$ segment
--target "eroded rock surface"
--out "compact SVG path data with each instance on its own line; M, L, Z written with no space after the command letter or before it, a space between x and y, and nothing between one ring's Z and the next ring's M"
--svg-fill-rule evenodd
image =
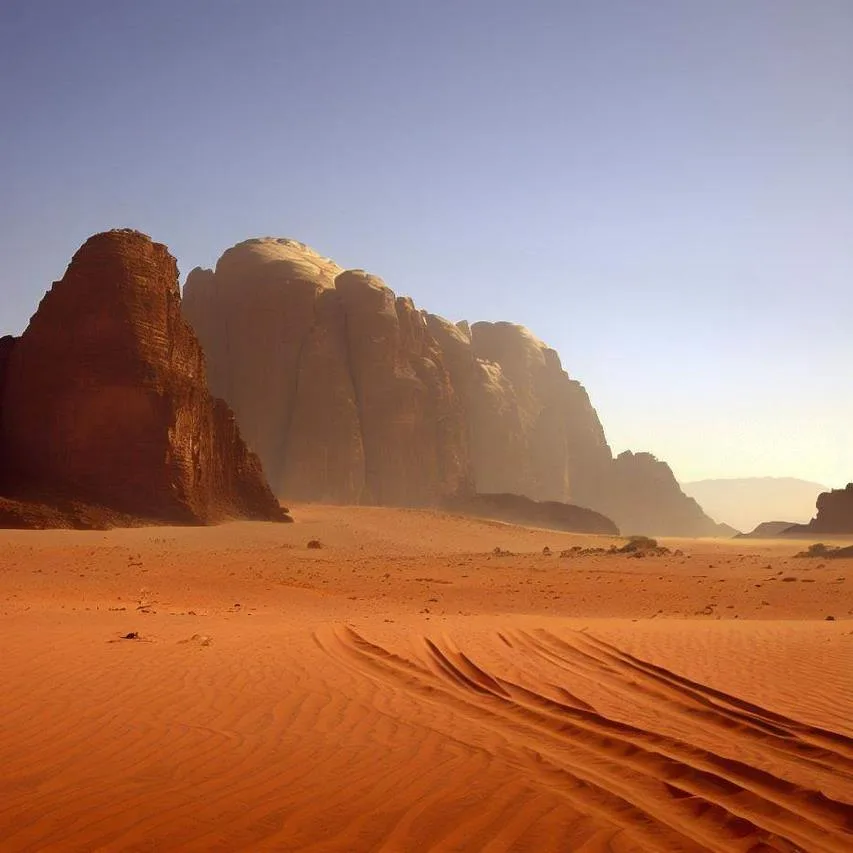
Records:
M379 278L359 270L345 271L296 240L265 238L243 242L225 252L213 271L194 269L186 282L183 307L206 349L212 390L230 402L251 445L258 450L274 491L289 499L412 505L438 504L449 498L481 493L514 493L534 500L576 504L602 512L630 531L667 535L718 535L724 532L682 493L668 466L647 454L630 454L614 459L598 417L583 386L564 371L557 353L521 326L509 323L454 323L418 310L409 299L397 297Z
M724 525L718 525L705 514L699 504L682 492L669 466L651 454L627 451L620 454L614 459L608 475L606 492L600 497L598 505L601 511L615 519L624 535L651 533L668 536L733 536L737 531Z
M853 534L853 483L848 483L844 489L833 489L818 496L816 504L817 512L815 516L808 524L800 525L793 525L784 533L794 535Z
M196 329L208 355L211 387L232 404L251 444L257 448L273 488L281 495L306 500L412 505L427 504L466 488L467 450L463 417L440 352L421 314L408 299L399 299L379 278L358 270L344 271L298 242L268 238L240 244L224 254L214 273L198 269L191 271L184 291L184 311Z
M0 453L4 462L2 491L6 496L49 506L72 508L76 505L98 507L97 516L183 523L208 523L230 518L282 519L286 518L264 479L259 460L244 444L231 409L208 392L202 347L182 315L176 263L166 248L137 231L117 230L92 236L76 253L63 278L44 296L28 327L5 358Z

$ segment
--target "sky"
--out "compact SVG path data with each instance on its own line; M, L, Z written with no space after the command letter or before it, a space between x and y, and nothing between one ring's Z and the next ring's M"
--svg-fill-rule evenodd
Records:
M508 320L524 324L560 353L565 369L588 389L614 451L646 450L669 462L680 481L710 477L795 476L838 487L853 479L853 6L851 0L357 0L3 0L0 6L0 334L21 332L45 291L88 235L114 227L135 227L170 246L184 277L194 266L211 266L225 248L248 237L271 235L300 239L344 266L369 269L419 305L453 320Z

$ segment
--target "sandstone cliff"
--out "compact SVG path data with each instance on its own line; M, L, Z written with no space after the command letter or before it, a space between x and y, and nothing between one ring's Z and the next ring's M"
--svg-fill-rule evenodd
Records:
M504 322L454 325L439 317L427 315L428 326L445 354L451 377L462 401L468 427L473 480L479 493L507 492L545 501L570 502L600 511L616 521L623 533L649 532L661 535L731 535L736 531L714 524L696 502L683 494L669 467L650 454L625 452L614 460L601 424L584 387L564 372L558 354L521 326Z
M207 352L211 388L231 404L251 445L258 450L274 491L291 499L414 505L439 503L449 496L483 493L512 493L536 500L578 504L607 514L625 531L665 535L718 535L723 533L679 487L667 466L647 454L627 454L614 460L600 422L584 387L565 372L556 353L521 326L509 323L454 324L416 309L411 300L397 297L381 280L362 271L346 271L295 240L267 238L247 241L226 251L213 270L194 269L187 279L182 306Z
M651 531L660 535L685 536L733 536L737 531L725 525L719 525L706 516L699 504L682 492L669 466L649 453L634 453L627 451L618 455L613 461L607 480L607 489L597 503L599 509L618 521L622 533L628 535Z
M466 487L467 453L463 419L442 356L421 315L409 300L396 298L380 279L360 271L344 271L298 242L271 238L244 242L225 252L214 271L192 270L184 291L184 308L207 352L211 389L226 398L235 410L250 444L258 450L272 486L281 495L307 500L413 505L428 504Z
M0 338L0 425L2 425L2 416L3 398L6 379L7 367L15 345L18 339L12 336L7 335ZM2 463L2 456L0 456L0 463Z
M0 347L6 353L0 412L0 457L3 461L2 494L66 509L79 520L86 513L74 511L74 505L97 507L125 522L131 519L203 524L228 518L285 519L263 476L259 460L242 441L233 413L223 401L212 398L207 389L204 358L199 343L181 313L177 266L166 248L138 232L123 230L98 234L87 241L75 255L62 280L56 282L43 299L25 332L12 346Z

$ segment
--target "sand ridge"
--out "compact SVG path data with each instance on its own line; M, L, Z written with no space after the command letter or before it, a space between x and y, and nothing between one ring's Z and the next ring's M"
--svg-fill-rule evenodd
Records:
M0 533L0 713L0 836L4 850L619 851L644 850L847 851L853 842L853 563L794 559L802 543L693 540L665 543L683 555L633 559L626 556L558 557L563 548L611 544L608 538L576 536L420 511L306 506L295 508L295 525L238 524L209 529L166 528L84 533L64 531ZM324 548L304 547L314 537Z

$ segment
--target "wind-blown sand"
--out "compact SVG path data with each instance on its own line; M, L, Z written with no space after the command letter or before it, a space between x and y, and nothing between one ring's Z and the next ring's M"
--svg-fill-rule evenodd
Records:
M684 555L638 559L621 556L559 557L562 547L611 544L612 540L520 528L426 512L365 508L295 507L296 525L239 524L207 529L160 528L91 533L0 531L0 848L4 851L537 851L851 851L853 845L853 560L793 560L802 542L665 542ZM320 551L304 547L313 537L323 541Z

